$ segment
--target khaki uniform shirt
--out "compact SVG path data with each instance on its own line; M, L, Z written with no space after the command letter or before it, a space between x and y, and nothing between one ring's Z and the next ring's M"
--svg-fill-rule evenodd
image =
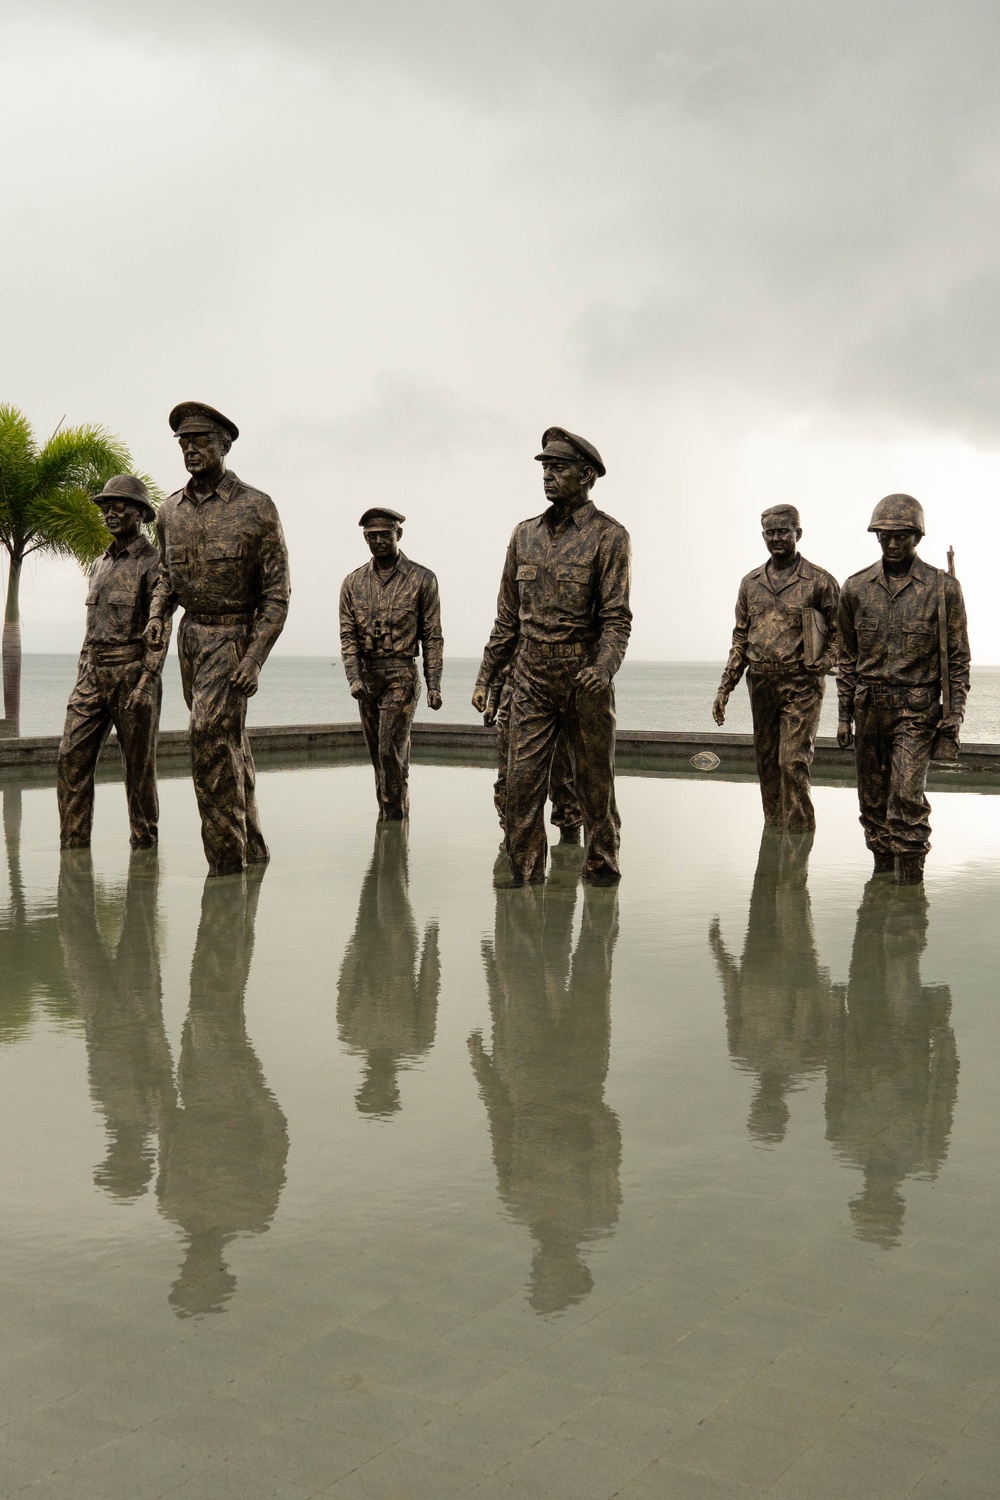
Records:
M141 533L126 547L120 550L114 542L98 561L92 575L87 600L87 620L83 648L140 645L149 619L153 594L160 577L160 555ZM164 646L155 652L146 646L142 659L145 670L155 672L161 671L166 652Z
M190 485L168 497L157 513L157 528L163 561L163 574L154 592L152 617L170 616L179 603L187 612L213 614L246 614L254 619L246 654L262 666L282 630L288 610L290 583L287 549L277 511L269 496L245 484L228 470L211 496L198 498Z
M748 667L788 667L798 664L805 670L803 609L815 609L826 622L828 634L824 656L811 669L821 672L832 669L836 659L836 626L839 586L832 575L800 556L791 569L773 574L767 563L744 576L739 589L731 650L722 678L722 688L731 691L738 683Z
M340 593L340 628L343 666L349 683L359 680L366 656L416 657L423 649L425 677L428 691L440 691L443 662L443 645L438 584L435 573L400 554L396 569L386 578L381 578L373 560L346 576Z
M625 527L587 501L555 529L552 509L517 526L510 539L499 591L496 622L485 651L476 686L487 687L513 655L519 640L544 644L582 644L595 650L594 665L614 675L622 663L631 629L630 590L630 539Z
M938 570L917 556L900 587L893 593L881 560L847 579L842 592L839 615L840 659L838 689L841 719L853 719L856 688L861 682L901 687L939 687L942 679L938 619ZM950 703L952 714L963 715L970 684L970 655L964 599L959 581L945 572L944 579L949 668Z

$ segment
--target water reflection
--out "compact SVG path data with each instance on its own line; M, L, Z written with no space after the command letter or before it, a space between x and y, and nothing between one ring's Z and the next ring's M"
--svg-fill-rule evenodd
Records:
M251 870L242 875L206 879L190 979L190 1005L183 1030L178 1073L179 1107L172 1113L164 1141L157 1191L161 1212L186 1231L188 1253L168 1298L179 1316L221 1311L237 1284L222 1256L227 1244L240 1234L266 1232L276 1211L284 1182L288 1143L287 1124L245 1031L244 996L253 954L255 916L263 871Z
M406 823L378 823L372 860L362 887L355 930L345 952L338 983L337 1018L339 1040L354 1053L365 1056L364 1076L355 1098L359 1112L385 1120L401 1108L397 1074L433 1047L440 983L440 966L437 924L428 922L421 949L409 899Z
M789 1120L788 1095L820 1072L826 1059L833 995L829 973L819 965L807 884L808 862L814 834L789 834L766 828L762 835L741 961L737 962L725 948L718 919L712 923L709 939L722 982L730 1055L738 1067L756 1075L757 1085L748 1120L749 1134L761 1144L772 1145L783 1141Z
M11 784L2 789L2 812L6 866L6 899L0 907L0 1044L16 1042L28 1031L39 1009L58 1022L76 1021L76 1011L72 989L67 980L61 951L54 900L47 891L45 901L29 901L21 863L22 788Z
M172 1061L164 1029L157 929L157 863L155 849L132 852L127 885L97 896L90 850L63 851L60 861L57 902L59 935L66 969L84 1025L92 1099L104 1116L109 1142L106 1160L95 1172L95 1182L117 1199L132 1200L146 1191L156 1168L156 1141L168 1126L176 1105ZM101 927L120 914L121 925L117 943L107 937Z
M920 960L926 944L928 903L922 888L898 887L886 880L872 879L866 888L858 916L847 987L832 1033L827 1067L826 1134L843 1158L863 1169L864 1189L849 1205L858 1236L889 1249L900 1241L905 1205L899 1186L909 1176L934 1177L946 1158L957 1091L959 1065L954 1034L950 1026L951 994L948 985L921 983Z
M552 873L546 886L496 892L495 940L482 944L492 1022L490 1051L477 1031L468 1039L472 1062L489 1118L499 1193L515 1221L527 1225L535 1244L530 1279L529 1304L540 1314L559 1312L585 1298L594 1284L583 1247L614 1230L620 1203L621 1134L618 1118L603 1099L610 1052L610 991L613 953L618 933L617 891L586 888L580 934L574 954L572 940L581 850L566 846L553 849Z

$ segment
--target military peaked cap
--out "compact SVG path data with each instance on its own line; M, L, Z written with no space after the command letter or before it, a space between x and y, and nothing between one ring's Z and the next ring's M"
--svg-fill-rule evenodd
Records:
M239 437L239 429L233 421L214 408L204 403L195 401L184 401L173 407L168 420L171 428L176 434L206 431L214 427L225 433L234 441Z
M405 516L390 508L384 507L372 507L365 511L359 521L360 527L366 527L374 520L381 518L386 519L397 525L405 522Z
M550 427L542 434L542 451L535 456L537 461L544 462L549 460L578 461L582 459L594 468L599 478L606 474L606 468L596 447L583 438L560 427Z
M94 503L102 509L114 501L125 501L141 510L147 522L155 520L155 513L146 485L136 476L124 474L114 476L108 480L100 493L93 497Z

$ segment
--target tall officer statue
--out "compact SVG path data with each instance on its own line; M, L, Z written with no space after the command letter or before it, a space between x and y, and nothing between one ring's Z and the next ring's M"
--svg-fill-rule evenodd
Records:
M925 530L922 506L908 494L892 494L877 503L868 530L876 533L883 558L847 580L842 591L839 615L840 650L838 742L843 748L855 744L860 817L876 874L895 874L899 884L920 884L930 839L929 806L924 790L932 753L954 760L970 682L970 656L964 600L958 579L922 561L915 552Z
M486 710L490 686L513 658L505 823L505 839L512 875L498 879L518 885L544 881L548 852L543 812L557 738L566 734L586 836L583 879L602 886L618 883L619 820L614 791L615 714L613 680L625 653L631 628L629 535L621 524L595 507L589 495L594 482L607 471L595 446L560 427L546 429L539 455L548 510L518 525L511 536L499 592L496 622L486 648L472 702L479 713Z
M193 778L201 816L204 848L212 875L230 874L268 859L255 801L255 769L246 733L247 699L257 691L259 672L283 627L287 613L290 588L287 551L277 511L269 496L247 485L226 469L225 457L239 433L235 423L210 406L189 400L173 408L168 421L179 442L190 481L161 505L156 522L162 554L162 576L155 590L145 641L155 650L164 638L164 623L180 603L185 611L177 634L184 697L189 708Z
M62 848L85 848L90 846L94 804L94 778L100 753L114 725L124 766L131 844L134 848L155 846L158 835L158 799L156 777L156 751L161 702L161 674L170 629L161 630L156 646L143 642L161 562L158 553L141 531L142 523L156 520L145 484L135 476L121 475L111 478L94 501L103 511L112 542L94 570L87 599L87 623L76 683L69 699L58 761L57 782Z
M343 665L352 694L358 703L363 729L374 771L380 818L390 821L406 819L409 813L408 778L411 727L420 693L415 657L422 650L429 708L436 711L442 707L441 685L443 650L438 584L434 573L405 557L399 549L404 517L394 510L375 507L365 511L359 523L372 556L371 561L347 576L343 583L340 598L340 627Z
M728 697L747 670L757 766L766 826L800 833L816 825L810 790L810 769L823 700L824 676L836 663L835 635L839 588L833 576L803 558L797 550L802 531L797 508L780 504L765 511L761 518L763 538L771 558L744 577L739 588L731 651L713 707L713 719L723 725Z

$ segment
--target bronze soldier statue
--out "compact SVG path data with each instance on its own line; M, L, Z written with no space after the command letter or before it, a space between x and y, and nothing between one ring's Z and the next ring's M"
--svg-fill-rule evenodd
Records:
M560 830L560 844L580 845L583 816L576 793L572 762L565 734L560 732L555 745L549 779L548 795L552 805L551 824ZM494 785L494 803L502 831L506 829L506 804L510 730L510 709L512 694L512 667L508 664L497 681L490 685L483 723L488 727L495 724L497 733L497 759L498 775Z
M847 579L841 597L839 615L840 654L838 743L845 748L855 743L860 818L877 874L895 874L899 884L918 884L922 879L930 832L926 778L936 739L949 740L953 759L970 684L970 654L963 594L957 579L923 562L915 552L925 530L922 506L910 495L892 494L877 503L868 530L876 532L883 559Z
M405 557L399 549L404 516L383 506L367 509L359 521L373 560L346 576L340 594L340 627L343 664L351 692L358 703L365 739L374 770L380 818L390 821L406 819L409 814L408 777L411 727L420 693L415 658L422 649L428 706L435 711L442 707L441 684L443 649L438 584L434 573Z
M836 618L839 590L834 576L803 558L797 550L802 531L797 508L780 504L765 511L761 518L764 541L771 558L744 577L739 588L731 651L712 710L715 723L723 725L729 695L747 671L757 766L766 826L798 833L816 826L810 791L810 770L823 699L824 677L836 664Z
M230 419L203 403L187 401L175 407L168 418L180 444L190 481L161 505L156 521L163 559L161 579L155 590L145 640L155 650L163 643L165 622L180 603L185 611L177 634L184 698L190 710L192 768L210 874L233 873L269 859L255 800L255 769L246 733L247 699L257 691L259 673L283 627L287 613L290 588L287 549L273 500L227 471L225 458L239 430Z
M544 823L544 808L558 736L566 734L586 836L583 879L604 886L620 880L618 857L620 825L614 791L615 716L613 678L622 662L631 628L629 536L622 525L595 507L589 493L606 468L596 448L584 439L555 426L545 431L539 455L548 510L514 528L500 584L496 621L484 654L472 702L478 712L485 712L490 686L509 662L513 663L504 837L512 874L499 878L519 885L544 881L548 849Z
M155 589L160 576L160 556L142 532L142 524L156 519L144 482L133 475L112 477L94 502L102 509L113 540L93 572L87 600L87 625L75 686L69 700L59 754L57 780L62 848L89 848L93 821L95 772L101 751L114 725L123 762L132 848L155 846L158 835L158 800L156 776L156 749L161 703L161 675L170 629L162 629L155 644L143 642Z

